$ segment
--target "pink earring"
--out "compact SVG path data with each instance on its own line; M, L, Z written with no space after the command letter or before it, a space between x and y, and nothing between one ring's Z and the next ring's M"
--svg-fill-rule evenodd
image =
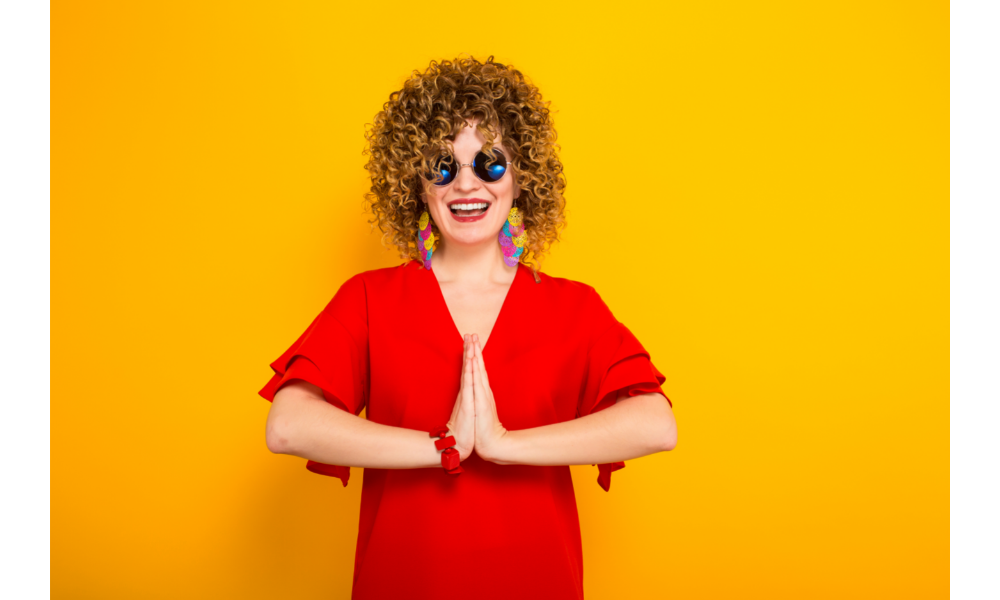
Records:
M502 249L504 257L504 261L507 266L516 266L524 250L525 245L527 241L527 236L522 221L522 217L516 206L511 208L507 221L504 224L499 234L498 239Z
M431 270L431 261L435 237L432 232L432 227L429 214L426 207L419 219L418 224L419 230L417 234L417 249L423 265L425 269Z

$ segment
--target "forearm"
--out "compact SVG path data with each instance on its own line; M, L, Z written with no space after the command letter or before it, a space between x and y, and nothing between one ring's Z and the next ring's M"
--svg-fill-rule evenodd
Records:
M673 448L676 443L676 425L672 411L665 398L659 394L646 394L639 396L620 399L615 405L596 413L568 421L529 429L508 431L488 460L499 464L554 465L583 465L600 464L628 460Z
M280 411L274 417L277 442L275 451L327 464L366 468L401 469L441 467L441 456L428 432L389 426L362 419L322 400L295 397L282 399L282 405L271 407Z

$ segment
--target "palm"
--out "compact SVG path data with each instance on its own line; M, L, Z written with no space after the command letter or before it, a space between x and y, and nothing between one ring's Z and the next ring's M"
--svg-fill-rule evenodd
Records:
M482 353L482 349L477 335L473 334L472 339L473 352L471 358L467 357L466 361L471 361L475 408L475 434L474 447L477 453L483 458L489 460L494 456L497 447L507 431L499 421L496 405L489 382Z
M459 452L460 460L465 460L475 448L475 430L476 426L475 417L473 374L471 359L473 355L473 349L466 335L466 342L463 353L463 368L459 393L455 403L451 417L448 422L448 427L456 439L456 448Z

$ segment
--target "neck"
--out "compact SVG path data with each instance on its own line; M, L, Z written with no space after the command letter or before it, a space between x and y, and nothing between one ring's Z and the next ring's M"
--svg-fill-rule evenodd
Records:
M432 268L439 281L460 281L474 284L490 282L510 282L518 267L509 267L504 264L502 250L496 239L488 240L480 245L450 245L442 239L432 258Z

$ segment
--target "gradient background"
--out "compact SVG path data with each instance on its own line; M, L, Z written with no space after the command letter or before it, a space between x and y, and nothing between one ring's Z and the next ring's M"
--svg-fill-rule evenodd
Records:
M590 283L649 350L675 406L680 434L676 450L627 462L607 494L598 487L596 466L572 467L582 524L587 598L942 598L949 593L948 207L949 5L945 2L604 3L573 8L512 0L481 5L386 2L374 4L52 2L52 405L51 587L53 598L347 598L350 593L362 474L355 469L350 485L305 471L305 459L270 454L263 440L268 403L255 394L272 374L267 365L291 344L349 275L401 262L370 231L362 208L364 127L411 72L434 59L493 55L523 71L552 103L566 170L569 228L542 268L548 273Z

